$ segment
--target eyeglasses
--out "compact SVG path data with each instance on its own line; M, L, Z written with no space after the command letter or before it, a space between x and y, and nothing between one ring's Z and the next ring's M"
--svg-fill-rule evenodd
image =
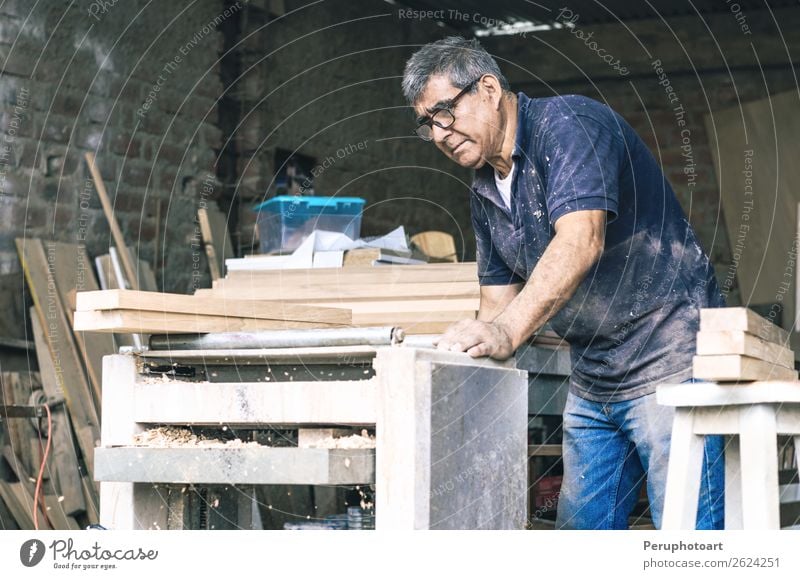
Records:
M418 124L414 131L414 134L424 140L429 142L433 140L433 125L443 128L449 128L455 121L455 117L453 111L459 99L471 90L481 77L479 77L471 82L460 91L456 96L451 99L443 106L434 109L430 116L417 118Z

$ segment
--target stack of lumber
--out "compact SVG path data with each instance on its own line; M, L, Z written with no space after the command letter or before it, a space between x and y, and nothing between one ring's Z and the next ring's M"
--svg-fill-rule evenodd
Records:
M788 333L749 309L737 308L701 309L700 330L697 335L697 354L694 358L693 369L695 378L722 382L733 381L780 380L798 380L798 374L794 368L794 353L787 346L789 339Z
M252 331L274 329L320 328L349 326L351 322L351 315L348 309L311 306L293 303L230 299L219 299L213 296L189 295L117 289L77 293L74 327L76 331L122 333L198 333Z
M210 298L224 302L231 300L248 300L263 303L278 301L314 306L344 308L352 313L352 326L401 326L408 334L437 334L442 332L452 323L468 318L475 318L479 305L480 292L477 277L477 266L474 262L458 263L412 265L359 266L281 270L229 271L225 278L213 282L213 288L197 290L194 296Z

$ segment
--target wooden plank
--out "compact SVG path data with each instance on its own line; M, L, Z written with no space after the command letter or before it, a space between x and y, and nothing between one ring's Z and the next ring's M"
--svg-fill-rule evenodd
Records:
M374 378L369 380L351 381L277 382L247 383L201 383L177 382L166 385L158 379L152 383L140 382L134 386L134 418L137 423L181 424L250 424L257 423L275 425L284 424L367 425L376 424L376 383Z
M110 254L104 254L95 259L100 289L130 289L130 285L126 283L121 284L113 265ZM139 277L140 290L145 291L159 291L156 281L154 273L150 264L140 259L137 270Z
M112 205L107 193L102 177L96 165L95 160L94 153L87 151L84 155L110 228L113 239L120 257L125 274L130 284L132 289L139 289L139 284L133 264L133 259L125 242L124 237L114 214Z
M304 281L308 282L321 281L328 283L354 283L359 284L380 282L384 283L395 282L418 283L468 281L478 282L476 262L467 262L459 264L394 265L368 266L355 266L344 268L311 268L276 270L231 270L223 280L218 280L217 285L251 280L255 283L264 283L277 280Z
M17 239L16 243L20 258L40 323L46 334L48 347L55 366L60 391L66 399L78 442L91 477L93 466L93 456L95 441L99 440L99 419L94 403L90 385L84 372L81 357L74 342L73 336L65 313L57 296L50 293L48 289L53 282L53 278L41 239Z
M326 308L274 302L228 299L221 300L198 296L153 292L140 292L120 289L78 293L76 309L80 311L107 310L136 310L158 312L181 313L196 315L216 315L220 316L293 321L320 322L334 324L351 324L352 318L349 311L341 308Z
M0 496L15 520L21 530L34 530L32 514L27 505L21 500L18 488L22 483L10 483L0 479Z
M200 333L245 331L252 331L272 329L306 329L330 327L341 327L339 325L316 322L305 322L246 318L223 316L199 315L177 313L127 310L107 310L103 311L75 311L74 330L83 331L153 334Z
M198 289L194 295L211 296L217 298L227 298L269 300L280 300L298 302L313 300L328 301L340 299L349 300L368 300L377 298L390 299L434 299L479 298L480 292L478 282L436 282L421 284L374 284L366 286L356 285L334 286L323 286L315 284L280 284L273 286L268 290L250 287L233 290L219 289Z
M224 260L234 257L232 245L228 231L226 216L220 211L215 202L210 202L206 206L198 208L198 219L211 274L212 280L217 280L223 277L224 271Z
M52 262L54 279L61 302L70 324L72 324L76 292L98 290L99 286L96 279L84 246L55 242L47 242L49 251L53 251L54 257ZM103 336L96 333L88 333L76 332L75 341L81 354L83 363L90 381L96 406L99 407L101 398L102 366L102 357L116 353L116 346L113 336Z
M62 502L59 502L58 497L51 495L45 495L45 503L48 516L53 525L53 530L82 530L74 518L67 513Z
M389 313L442 312L451 312L478 311L480 304L480 298L468 298L464 299L426 299L404 300L383 300L379 299L359 301L333 301L309 302L308 305L316 305L324 307L339 307L351 310L354 315Z
M721 356L695 356L693 360L693 377L699 379L721 381L758 380L797 380L799 375L796 371L765 361L738 355L725 355Z
M737 354L774 363L794 370L794 354L791 350L773 342L768 342L754 335L741 331L726 331L710 332L702 331L697 333L697 354L701 356Z
M737 307L731 308L701 309L700 326L700 331L706 332L729 331L743 331L757 336L766 341L786 346L789 342L789 334L784 330L778 327L748 308Z
M694 416L691 409L677 407L674 420L671 439L662 523L662 530L694 529L696 523L704 448L704 437L694 434Z
M86 505L81 487L80 470L76 450L74 445L69 418L62 404L52 409L53 432L52 437L52 454L57 474L58 486L59 491L64 498L61 505L68 515L77 515L86 511ZM41 381L44 391L48 398L54 399L61 398L64 394L60 391L55 368L47 346L46 338L34 309L31 307L31 320L33 335L35 341Z

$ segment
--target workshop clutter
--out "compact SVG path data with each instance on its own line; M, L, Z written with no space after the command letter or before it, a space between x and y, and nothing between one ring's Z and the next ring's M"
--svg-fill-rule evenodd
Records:
M798 374L795 368L795 356L789 345L789 333L746 307L701 309L700 330L697 335L697 354L693 360L693 378L721 382L755 381L766 380L798 380Z

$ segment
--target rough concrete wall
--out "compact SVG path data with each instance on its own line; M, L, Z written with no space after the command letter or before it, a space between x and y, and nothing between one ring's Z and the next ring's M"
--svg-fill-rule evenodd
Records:
M800 41L800 10L792 9L746 13L721 13L704 16L705 23L698 16L594 26L582 24L579 13L564 12L560 22L572 21L573 27L486 40L485 45L499 58L514 88L533 96L579 93L604 101L626 118L646 141L668 177L713 263L721 283L734 271L730 241L726 233L718 183L704 121L705 115L786 90L796 90L789 49ZM730 304L738 303L739 296L735 286L728 297ZM743 182L725 186L745 187Z
M361 196L367 200L362 227L362 235L381 234L402 223L410 234L429 229L446 230L455 236L458 248L466 247L467 256L474 256L474 241L470 226L468 200L470 173L449 161L432 145L412 136L413 116L402 96L400 85L405 61L420 45L443 36L445 31L431 22L399 21L389 3L373 0L325 0L319 3L286 2L286 15L260 29L260 22L250 22L241 32L246 44L242 64L243 77L237 88L243 99L243 120L239 131L241 180L237 192L242 203L243 222L248 219L248 207L264 199L275 171L274 150L279 147L317 158L315 195Z
M156 266L158 277L167 291L188 291L203 281L194 271L207 272L205 261L192 260L204 252L196 243L194 216L197 204L213 189L215 155L220 146L216 101L221 91L217 61L221 42L219 26L224 7L222 0L199 0L187 3L99 0L31 2L12 0L0 4L0 99L3 109L0 127L4 147L0 162L3 179L0 200L0 270L13 276L20 268L14 248L14 237L39 237L84 244L90 257L109 251L109 229L83 159L84 152L94 150L122 229L135 254Z

